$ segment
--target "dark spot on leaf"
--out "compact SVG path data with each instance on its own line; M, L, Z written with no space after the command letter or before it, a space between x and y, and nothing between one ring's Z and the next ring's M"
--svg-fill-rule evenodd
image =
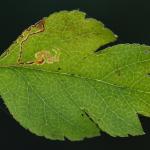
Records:
M84 59L88 58L86 57L86 56L82 58Z
M145 49L144 54L150 54L150 50L146 50Z
M150 77L150 73L146 74L149 76L147 77Z
M61 68L59 66L57 70L61 70Z
M121 75L121 73L120 69L118 69L114 72L119 76Z

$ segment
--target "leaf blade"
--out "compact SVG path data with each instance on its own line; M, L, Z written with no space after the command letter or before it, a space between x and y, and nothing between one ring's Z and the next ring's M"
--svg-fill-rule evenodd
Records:
M94 49L88 46L90 42L87 44L87 40L85 36L80 44L79 40L78 43L82 47L74 51L74 47L68 46L68 50L64 48L60 56L60 61L49 64L45 63L41 65L33 64L17 64L16 59L17 53L13 54L10 49L10 54L1 59L0 72L0 82L1 83L0 93L13 116L26 128L39 135L52 139L56 139L63 140L65 137L71 140L80 140L86 137L98 136L101 130L106 132L113 136L119 136L124 137L129 135L142 135L144 133L137 115L139 113L150 117L149 100L150 79L148 75L150 66L150 46L131 44L122 44L107 48L99 52L94 52L101 42L96 41L97 44L94 44ZM36 33L32 38L29 38L23 46L27 48L31 47L31 45L36 48L35 43L39 46ZM84 14L76 11L75 15L81 15L81 19L83 19ZM15 48L13 46L12 50L18 52L18 42ZM12 80L13 84L5 86L6 82ZM83 45L86 45L85 51L81 50ZM26 53L23 57L28 59L27 55L33 55ZM110 33L111 38L115 39L115 36ZM32 53L38 51L30 49ZM62 17L59 12L58 14L62 21ZM51 19L53 19L57 16L53 15ZM69 11L64 13L70 15ZM94 19L89 19L90 23ZM58 29L63 27L58 25ZM33 44L33 37L35 41ZM42 32L38 35L41 36ZM67 52L70 48L70 52ZM48 33L49 29L45 34ZM92 30L90 25L90 30ZM110 42L109 37L108 40Z

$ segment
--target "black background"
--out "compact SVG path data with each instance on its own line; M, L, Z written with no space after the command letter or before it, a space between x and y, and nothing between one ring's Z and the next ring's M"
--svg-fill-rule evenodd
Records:
M69 10L78 9L86 12L88 16L96 18L101 21L115 33L120 36L117 43L137 43L146 44L150 45L150 0L24 0L0 0L0 48L1 52L9 46L25 28L34 23L53 12L61 10ZM75 142L63 141L65 142L47 140L41 137L36 136L22 128L9 114L2 101L0 103L0 149L5 150L12 149L19 150L34 149L38 150L53 149L60 149L65 150L70 149L88 149L86 150L93 149L93 150L98 149L104 150L111 149L141 149L143 150L150 149L150 119L140 116L141 121L144 129L147 134L143 136L124 138L113 138L108 135L103 133L101 137L94 138L90 139L86 139L80 142Z

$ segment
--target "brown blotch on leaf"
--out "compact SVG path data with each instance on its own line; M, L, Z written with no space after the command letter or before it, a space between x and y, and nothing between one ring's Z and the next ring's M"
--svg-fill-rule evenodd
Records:
M36 31L32 30L34 31L30 33L30 35L33 34L40 33L38 32L43 32L45 28L45 21L46 20L42 19L41 20L34 24L30 26L27 30L27 31L31 31L32 29L36 29Z
M45 20L43 19L39 21L34 25L34 26L40 30L41 32L44 31L45 27L44 28L45 22Z
M49 64L53 64L55 62L59 62L59 53L58 52L53 55L52 55L50 51L42 50L44 51L40 51L35 54L35 60L34 64L36 64L41 65L46 63Z

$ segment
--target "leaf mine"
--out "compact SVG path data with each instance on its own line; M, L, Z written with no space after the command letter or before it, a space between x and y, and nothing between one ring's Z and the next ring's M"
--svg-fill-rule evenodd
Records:
M17 40L16 42L19 44L20 49L19 52L20 50L19 55L17 62L20 64L22 64L23 63L21 59L22 59L23 49L22 51L23 44L29 37L35 34L42 32L44 32L45 27L44 26L45 22L43 18L42 20L41 20L33 25L32 25L24 31L21 35Z

